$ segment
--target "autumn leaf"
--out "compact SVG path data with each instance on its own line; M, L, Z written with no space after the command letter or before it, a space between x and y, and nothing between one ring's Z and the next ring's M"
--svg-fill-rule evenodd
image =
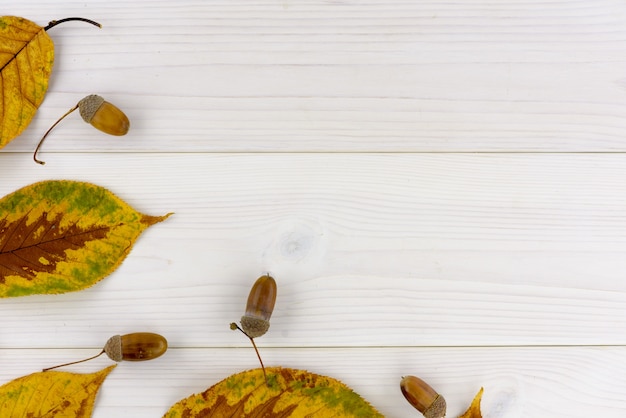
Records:
M50 76L54 60L54 46L52 40L43 28L32 22L23 18L11 16L2 16L0 20L0 73L2 81L2 91L3 99L0 103L1 130L0 135L0 147L4 146L22 132L28 125L43 100L48 87L48 80Z
M0 297L10 297L37 294L53 294L80 290L92 285L116 269L129 252L136 239L146 228L167 218L170 214L163 216L150 216L139 213L105 188L88 183L71 181L46 181L30 185L0 199Z
M266 369L269 385L266 384L262 369L255 369L233 375L218 383L200 394L193 395L177 403L165 414L163 418L180 418L239 417L244 418L331 417L339 418L354 417L382 418L383 416L361 397L342 383L332 378L294 369L275 367Z
M116 365L112 365L98 372L90 374L80 374L64 372L38 372L14 380L0 387L0 416L4 418L21 418L66 417L87 418L91 416L96 395L102 383Z
M52 22L44 28L24 18L12 16L1 16L0 21L0 97L0 149L20 134L27 127L43 100L48 87L48 82L54 62L54 45L46 30L64 21L73 20L80 20L99 26L96 22L81 18L70 18Z
M483 388L482 387L476 395L467 411L461 416L458 418L482 418L480 406L482 396L483 392Z

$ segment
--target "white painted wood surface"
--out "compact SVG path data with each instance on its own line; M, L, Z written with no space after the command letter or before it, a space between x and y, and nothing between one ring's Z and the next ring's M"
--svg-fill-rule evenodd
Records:
M398 388L400 376L413 373L427 380L448 399L450 417L462 413L479 387L485 386L484 417L624 417L626 413L626 139L626 3L615 1L419 2L415 1L120 1L21 1L1 8L4 15L22 15L42 25L53 19L79 15L101 21L102 30L72 22L50 30L57 52L49 93L28 130L0 152L0 196L42 179L86 180L106 187L146 214L176 214L145 232L119 270L89 290L58 296L36 296L0 301L0 379L2 383L51 365L91 355L112 335L144 330L165 334L172 347L162 359L140 364L121 363L104 382L93 417L161 417L173 403L241 370L258 366L247 340L227 327L242 315L249 287L260 273L270 272L278 279L279 295L269 334L257 340L266 363L306 369L345 381L389 418L421 416L406 403ZM133 125L126 138L105 137L74 115L58 125L41 150L46 166L33 163L31 154L42 133L80 98L97 92L126 111ZM101 359L70 369L91 372L109 363Z

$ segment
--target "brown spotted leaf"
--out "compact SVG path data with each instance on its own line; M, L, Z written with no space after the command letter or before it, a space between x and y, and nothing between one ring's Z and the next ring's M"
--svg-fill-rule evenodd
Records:
M55 371L34 373L14 380L0 387L0 418L22 418L67 417L86 418L91 417L96 395L102 383L115 366L115 364L93 374L79 374Z
M359 417L382 418L383 416L361 397L342 383L332 378L315 374L305 371L286 368L275 367L266 369L269 385L265 381L262 369L255 369L233 375L211 387L204 392L189 397L176 403L164 416L164 418L219 418L226 417L249 418L280 418L297 417L324 418L328 417L341 418L355 418Z
M482 418L481 410L480 405L482 397L483 391L482 387L476 395L467 411L461 416L458 418Z
M61 293L84 289L92 285L116 269L130 251L134 242L147 227L166 219L169 215L155 217L141 214L104 188L89 183L70 181L45 181L28 186L0 199L0 297Z

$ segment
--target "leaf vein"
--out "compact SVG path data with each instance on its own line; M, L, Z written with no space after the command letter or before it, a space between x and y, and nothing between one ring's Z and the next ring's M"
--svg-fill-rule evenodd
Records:
M18 65L18 72L20 91L22 98L24 99L35 108L37 108L36 103L29 97L35 92L28 92L26 88L27 84L26 80L22 80L22 74L28 74L35 84L35 79L29 48L26 48L24 52L25 56L24 60L26 64L29 68L23 70L23 67L20 67L20 60L16 61Z

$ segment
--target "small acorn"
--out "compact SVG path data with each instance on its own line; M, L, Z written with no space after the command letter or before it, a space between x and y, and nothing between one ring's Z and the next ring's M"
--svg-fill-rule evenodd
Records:
M153 333L142 332L140 333L134 333L123 335L115 335L108 340L103 350L109 358L117 362L122 361L140 361L151 360L161 356L166 352L168 346L167 341L163 336Z
M256 280L249 294L247 302L245 314L241 317L241 328L234 322L230 324L230 328L234 330L238 329L249 338L254 348L261 365L267 384L267 378L264 366L256 345L253 339L263 335L267 332L270 326L269 320L272 314L275 305L277 292L277 286L275 280L269 275L263 275Z
M123 136L128 132L130 125L128 117L118 108L112 104L104 100L101 96L93 94L86 97L79 101L78 104L67 112L51 126L41 139L34 153L33 157L36 162L42 165L46 163L37 159L36 155L46 137L57 124L72 112L78 109L80 114L84 121L90 124L99 130L105 133L116 136Z
M79 112L84 121L90 124L99 130L110 135L121 136L125 135L129 131L130 123L126 115L118 108L112 104L104 100L101 96L93 94L85 97L77 104Z
M425 418L441 418L445 417L446 411L446 400L440 395L425 382L414 376L404 376L401 381L400 386L402 393L409 403L424 415Z
M265 334L268 330L270 326L269 320L272 314L275 304L277 292L277 288L275 280L270 275L263 275L257 279L252 288L248 298L245 314L241 318L241 324L243 329L247 335L253 338L259 337Z
M96 355L83 360L67 363L44 369L46 371L65 366L84 362L98 357L104 353L112 360L117 362L124 361L140 361L151 360L161 356L166 352L168 346L167 341L163 336L154 333L140 332L123 335L116 335L110 338L106 343L102 351Z

